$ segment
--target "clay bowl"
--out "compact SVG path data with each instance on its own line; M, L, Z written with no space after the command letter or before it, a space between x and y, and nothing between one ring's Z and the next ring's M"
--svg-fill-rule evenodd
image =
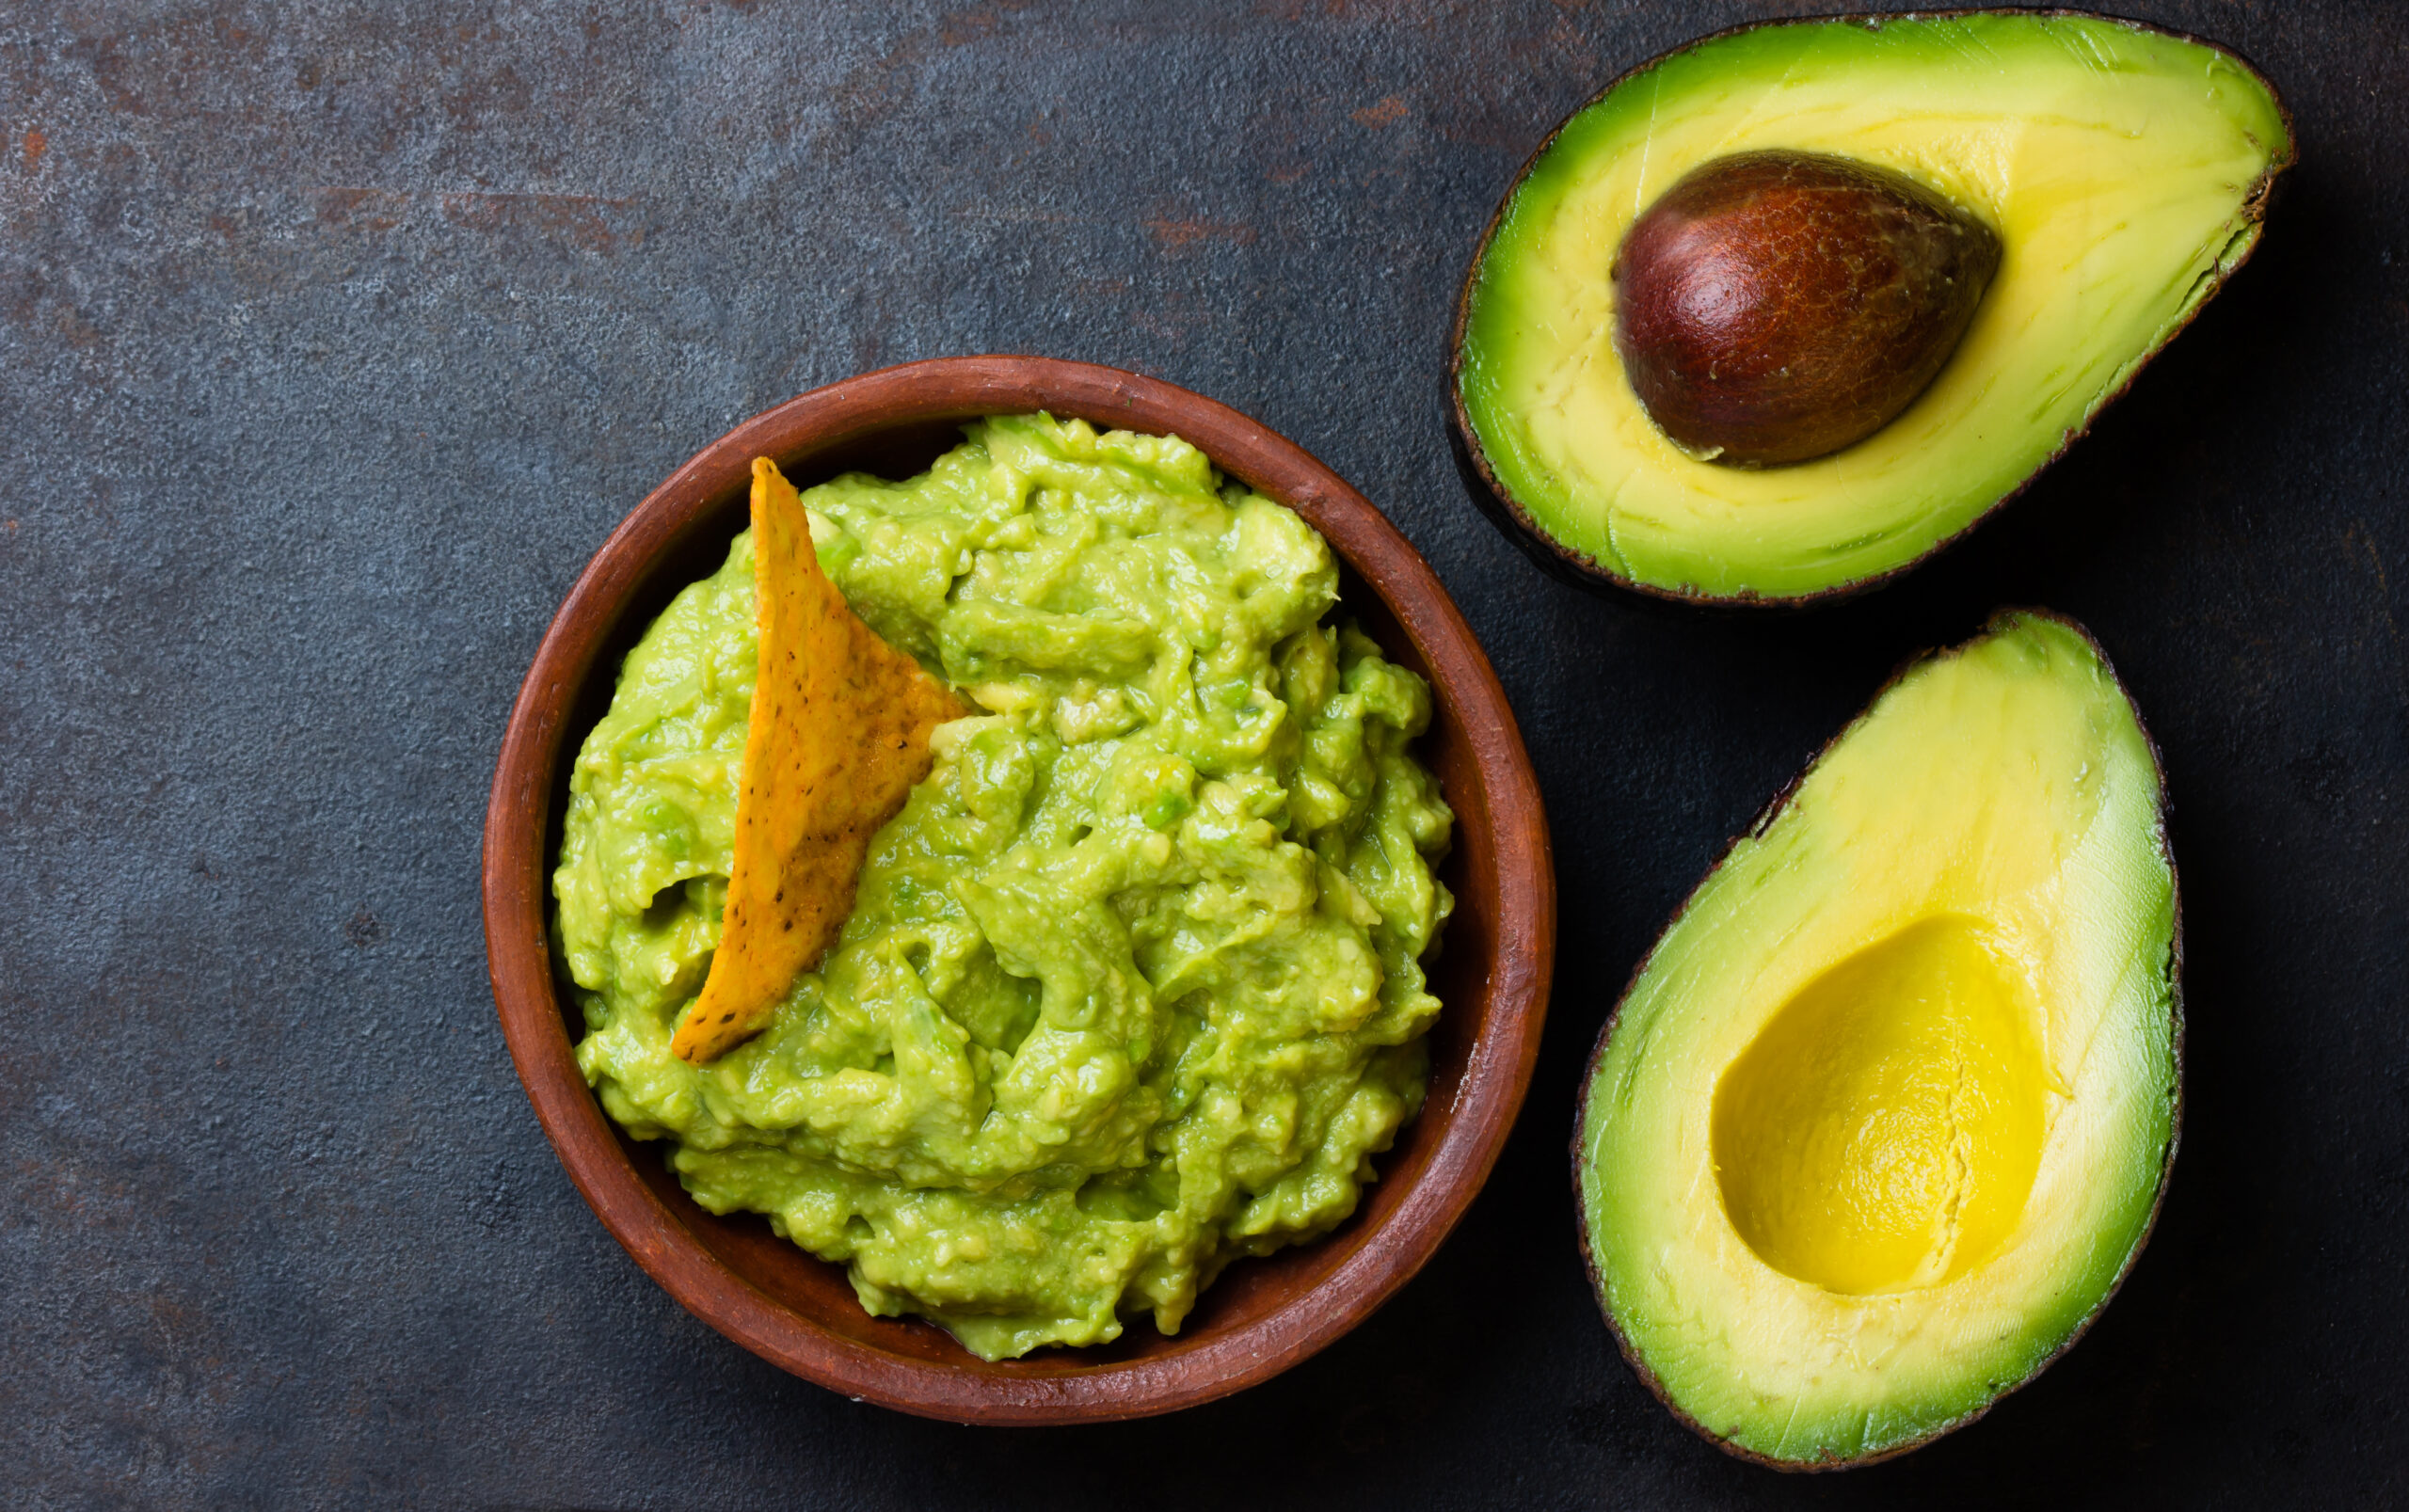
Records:
M1203 1403L1268 1378L1323 1348L1366 1316L1423 1266L1473 1200L1505 1142L1530 1077L1548 995L1555 924L1554 881L1540 795L1511 713L1487 659L1425 560L1371 504L1304 451L1230 408L1171 385L1108 368L1020 356L940 359L887 369L805 394L740 425L673 473L601 546L545 633L508 722L488 807L482 871L490 972L505 1039L538 1118L578 1189L638 1264L695 1315L770 1362L850 1396L928 1416L971 1423L1032 1424L1140 1417ZM1328 538L1348 569L1343 610L1437 691L1435 724L1421 745L1457 815L1456 846L1442 874L1459 900L1432 981L1445 1007L1431 1036L1434 1064L1427 1105L1383 1157L1356 1214L1330 1236L1228 1268L1173 1338L1138 1318L1115 1345L986 1364L931 1324L869 1317L840 1270L775 1237L757 1216L712 1217L687 1199L655 1150L625 1138L606 1118L572 1059L580 1015L554 976L547 943L549 886L573 749L606 707L622 654L679 587L715 568L745 517L750 459L768 454L805 487L855 467L900 478L925 469L973 416L1042 410L1107 426L1185 436L1224 470L1298 511Z

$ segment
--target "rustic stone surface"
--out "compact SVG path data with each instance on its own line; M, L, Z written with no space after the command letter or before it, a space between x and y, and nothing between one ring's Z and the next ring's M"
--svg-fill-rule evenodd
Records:
M0 5L0 1487L21 1506L1049 1507L1186 1506L2376 1505L2409 1497L2400 1361L2409 1357L2409 676L2401 637L2409 465L2409 17L2348 4L2125 6L2237 45L2288 91L2304 151L2259 259L2034 494L1900 586L1806 617L1708 615L1586 596L1541 578L1464 500L1439 422L1444 318L1477 227L1539 135L1609 76L1672 43L1763 12L1732 4L907 7L876 17L804 6L16 1ZM604 1234L560 1174L509 1070L484 982L475 866L486 786L504 711L542 626L593 546L655 481L734 421L816 384L897 359L978 350L1029 350L1136 367L1235 404L1309 446L1386 508L1434 561L1499 661L1554 804L1564 899L1560 990L1524 1127L1466 1227L1404 1296L1342 1345L1269 1386L1168 1421L1062 1432L967 1431L858 1407L775 1372L680 1313ZM1579 1276L1564 1154L1579 1063L1631 965L1722 843L1913 647L1962 637L2000 602L2038 602L2080 616L2114 655L2167 753L2190 937L2189 1121L2170 1200L2149 1254L2088 1341L1982 1424L1898 1463L1834 1481L1783 1478L1726 1459L1676 1425L1618 1360Z

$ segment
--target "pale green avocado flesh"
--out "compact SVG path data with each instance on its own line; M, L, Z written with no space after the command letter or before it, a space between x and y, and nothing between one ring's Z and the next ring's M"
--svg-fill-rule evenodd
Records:
M1911 667L1818 760L1770 820L1734 845L1662 936L1608 1027L1586 1086L1574 1156L1584 1240L1603 1305L1632 1360L1678 1414L1735 1451L1786 1465L1842 1465L1895 1453L1968 1420L2056 1356L2107 1299L2144 1241L2170 1163L2178 1103L2176 894L2156 759L2128 699L2088 639L2063 620L2022 613L2003 616L1975 642Z
M1429 690L1349 625L1326 625L1339 582L1329 546L1289 509L1221 479L1188 443L1033 417L982 421L926 474L899 485L853 474L805 493L824 568L873 629L945 678L979 713L936 729L934 770L873 841L852 915L822 968L800 978L765 1033L699 1068L670 1054L673 1028L701 987L718 935L757 658L751 535L739 535L721 571L683 590L628 656L610 708L579 751L555 885L558 941L589 1026L577 1058L609 1114L636 1138L668 1141L670 1166L706 1209L756 1211L804 1249L846 1266L866 1309L931 1317L985 1359L1114 1339L1132 1312L1173 1332L1223 1265L1319 1234L1343 1219L1426 1088L1426 1032L1439 1009L1422 968L1452 906L1434 872L1453 823L1434 778L1407 750L1430 717Z
M2228 53L2102 17L1978 12L1963 16L1764 24L1677 52L1626 77L1566 122L1510 192L1467 284L1456 382L1467 437L1501 494L1525 525L1586 572L1662 594L1719 599L1795 599L1832 592L1910 565L1971 524L2054 457L2217 288L2257 241L2269 182L2292 153L2283 111L2264 81ZM1706 162L1736 151L1777 148L1842 155L1898 171L1970 211L2000 234L2003 259L1961 342L1934 383L1897 418L1864 440L1811 462L1750 470L1692 457L1653 425L1633 391L1613 343L1613 266L1625 231L1674 181Z

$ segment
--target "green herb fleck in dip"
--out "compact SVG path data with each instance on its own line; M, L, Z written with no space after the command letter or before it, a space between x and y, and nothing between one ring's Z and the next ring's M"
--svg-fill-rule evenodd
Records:
M869 1312L929 1316L987 1360L1118 1337L1122 1313L1148 1311L1171 1333L1223 1265L1320 1234L1343 1219L1426 1087L1425 1033L1439 1009L1421 968L1452 906L1431 866L1445 853L1453 817L1407 747L1429 719L1429 690L1350 626L1324 627L1338 583L1328 545L1288 509L1220 477L1188 443L1028 416L981 421L927 473L900 485L852 474L806 493L822 563L858 614L985 712L936 727L934 769L872 842L853 913L820 970L800 977L766 1031L704 1067L673 1057L671 1032L704 980L720 927L757 655L750 533L716 574L683 590L627 658L611 708L579 752L555 888L559 942L588 1025L578 1059L608 1112L635 1137L668 1140L671 1168L708 1210L752 1210L813 1254L845 1265Z

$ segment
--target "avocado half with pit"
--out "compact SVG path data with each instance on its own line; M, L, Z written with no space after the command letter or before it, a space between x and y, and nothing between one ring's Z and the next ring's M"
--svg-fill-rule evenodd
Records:
M2178 896L2155 750L2106 661L2080 627L2042 613L2003 613L1974 642L1910 665L1732 848L1690 898L1635 976L1590 1062L1573 1154L1583 1246L1604 1313L1633 1366L1679 1417L1734 1454L1786 1469L1841 1468L1895 1456L1968 1422L2038 1372L2083 1332L2135 1261L2153 1221L2178 1143L2181 1032Z
M2130 23L2060 11L1765 23L1712 38L1637 68L1563 122L1525 165L1482 237L1457 309L1450 386L1454 424L1478 501L1557 574L1687 600L1795 601L1860 589L1925 557L2012 495L2070 443L2241 263L2257 241L2273 178L2293 157L2289 120L2271 85L2226 50ZM1853 220L1831 185L1795 182L1804 169L1862 175ZM1683 422L1719 405L1734 429L1692 435ZM1748 177L1768 156L1790 164L1789 180L1769 188ZM1694 391L1667 396L1665 380L1686 372Z

